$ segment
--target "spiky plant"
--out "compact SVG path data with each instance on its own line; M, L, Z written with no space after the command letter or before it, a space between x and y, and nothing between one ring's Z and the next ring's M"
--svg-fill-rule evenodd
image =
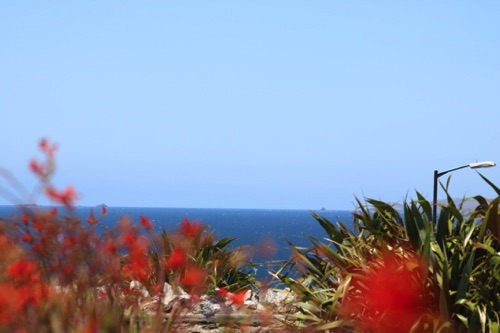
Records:
M434 332L498 332L500 307L500 219L498 209L500 197L490 201L479 195L456 203L448 193L449 180L442 186L447 196L446 203L441 204L437 225L432 225L432 206L420 193L416 192L417 199L404 203L402 212L395 209L392 205L379 200L367 199L365 205L357 198L358 208L353 214L353 229L341 222L333 223L318 215L313 215L329 236L323 241L311 238L312 248L304 249L291 245L295 253L294 257L276 273L283 283L294 292L297 300L296 305L300 311L294 315L297 320L297 326L312 327L318 331L361 331L378 332L376 327L383 327L384 312L403 319L403 314L376 308L381 306L391 307L398 302L398 293L402 299L405 289L398 289L399 283L419 291L414 295L423 301L410 311L420 313L419 317L408 317L405 329L397 331ZM383 290L385 286L372 283L378 278L392 285L388 294L376 294L369 288ZM468 200L477 201L477 207L470 213L462 211L463 203ZM301 276L295 279L283 272L296 264ZM381 278L379 271L395 268L391 276L401 276L402 281L389 277ZM388 252L401 267L399 268L386 262ZM370 301L369 297L387 299L391 301L383 304L378 301ZM481 177L500 195L500 190L485 177ZM352 310L353 299L357 300L356 314ZM391 321L392 326L397 328L397 321ZM374 313L370 307L378 309ZM417 280L426 282L421 285Z

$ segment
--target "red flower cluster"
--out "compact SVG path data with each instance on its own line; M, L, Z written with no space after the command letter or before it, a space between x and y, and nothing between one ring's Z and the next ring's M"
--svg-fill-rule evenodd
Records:
M125 276L133 280L138 280L143 282L148 279L152 271L150 259L147 255L147 250L148 244L146 240L138 236L132 230L124 236L125 246L128 250L128 254L125 258L125 262L122 267L123 273Z
M207 240L202 237L203 227L199 221L191 222L187 219L183 219L177 232L170 238L171 242L170 246L171 250L164 259L164 267L169 280L180 285L188 291L192 296L196 296L203 292L207 284L208 273L199 266L196 259L198 255L197 253L200 249L200 245Z
M424 270L426 266L418 256L410 253L399 255L392 253L386 253L369 267L363 276L354 277L348 294L342 305L342 312L344 316L355 320L358 329L365 332L382 333L395 332L402 333L411 331L412 327L427 315L431 316L429 293L427 289L426 275Z
M10 278L17 283L28 283L30 284L39 281L40 274L35 263L31 261L19 260L9 265L7 269L7 273Z
M64 205L68 207L73 206L77 198L77 195L75 189L71 186L67 186L64 190L58 191L54 188L51 186L47 186L45 190L46 195L52 200L56 202Z
M43 182L48 182L51 176L55 169L54 156L58 146L49 143L47 139L41 139L39 145L40 150L46 155L46 159L45 163L41 163L34 159L30 161L29 165L29 169Z
M16 321L20 313L30 307L38 307L48 296L48 288L46 284L41 281L41 273L39 265L34 261L18 259L8 264L5 268L5 273L0 284L0 324L9 324ZM15 244L10 243L10 247L6 249L11 255L18 251ZM1 235L2 239L1 243L5 244L6 240Z

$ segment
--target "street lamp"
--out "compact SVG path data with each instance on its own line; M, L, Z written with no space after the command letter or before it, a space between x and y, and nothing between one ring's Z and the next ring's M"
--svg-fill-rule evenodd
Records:
M448 170L442 172L438 172L438 170L434 170L434 178L433 201L433 224L436 225L437 221L437 192L438 178L450 172L468 167L472 169L483 168L493 167L496 166L496 163L491 161L486 161L482 162L479 162L473 163L458 167Z

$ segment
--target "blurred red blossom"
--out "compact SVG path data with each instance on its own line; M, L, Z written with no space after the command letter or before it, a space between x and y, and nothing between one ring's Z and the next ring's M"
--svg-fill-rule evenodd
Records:
M31 160L29 164L29 166L30 170L38 176L42 178L45 173L45 169L43 165L37 161L35 160Z
M393 332L410 332L414 326L423 318L432 316L430 293L427 289L426 273L425 269L427 266L419 256L411 253L400 254L386 253L366 269L366 273L353 277L350 289L342 305L342 312L345 317L354 318L358 329L364 332L382 333Z
M219 288L218 290L218 294L222 297L226 297L228 293L228 291L224 288Z
M237 292L233 293L228 291L224 288L218 288L218 293L221 297L225 298L230 302L235 305L243 305L244 303L248 298L248 290L241 290Z
M55 153L57 149L57 145L49 143L49 142L46 138L42 138L39 143L39 147L43 152L48 154L51 155Z
M183 235L189 238L192 238L196 236L202 229L202 225L199 221L191 222L190 223L188 219L183 219L181 222L180 231Z
M64 190L58 191L53 187L51 186L47 186L45 190L45 192L50 199L56 202L64 205L70 207L68 206L73 206L77 198L77 195L75 189L71 186L67 186Z
M39 274L37 269L37 265L32 261L22 260L18 260L8 266L7 271L8 276L13 280L17 282L28 283L37 282L39 278Z
M104 253L109 254L117 254L118 252L118 248L114 240L113 239L109 239L104 242L103 249Z
M187 262L186 261L186 255L184 250L178 248L173 250L169 257L167 258L165 262L165 266L167 269L174 270L180 269L184 268Z
M144 216L141 215L140 218L140 222L144 228L148 230L152 230L153 226L153 225L152 221L148 218Z
M246 300L247 300L248 296L248 290L242 290L235 293L229 293L228 296L227 295L229 301L236 305L243 305Z
M29 233L25 233L21 239L24 242L31 243L33 240L30 234Z
M181 279L181 284L186 287L193 289L200 290L205 287L206 281L205 281L207 273L202 269L196 266L192 267L188 268L184 273Z
M97 223L97 219L95 214L93 210L91 210L90 213L89 217L87 218L87 222L91 225L93 225Z

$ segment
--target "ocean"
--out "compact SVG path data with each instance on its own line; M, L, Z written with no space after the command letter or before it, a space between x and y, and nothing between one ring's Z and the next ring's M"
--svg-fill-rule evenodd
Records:
M115 225L123 215L131 218L133 222L139 223L139 216L143 215L147 217L153 222L155 231L159 233L164 229L168 232L175 230L183 219L187 218L191 221L199 221L215 234L217 239L228 237L237 238L230 244L233 248L239 246L258 246L271 240L275 249L273 256L261 257L255 255L252 262L259 263L287 260L292 253L288 241L297 246L309 247L311 243L308 236L321 240L328 236L308 210L266 209L217 209L195 208L160 208L138 207L107 207L107 214L99 221L105 225L111 227ZM340 210L316 210L315 213L328 219L332 222L341 221L348 226L352 225L352 216L350 211ZM92 208L98 217L100 215L100 207L77 207L76 212L81 219L85 222ZM16 207L10 206L0 206L0 216L7 217L20 213Z

